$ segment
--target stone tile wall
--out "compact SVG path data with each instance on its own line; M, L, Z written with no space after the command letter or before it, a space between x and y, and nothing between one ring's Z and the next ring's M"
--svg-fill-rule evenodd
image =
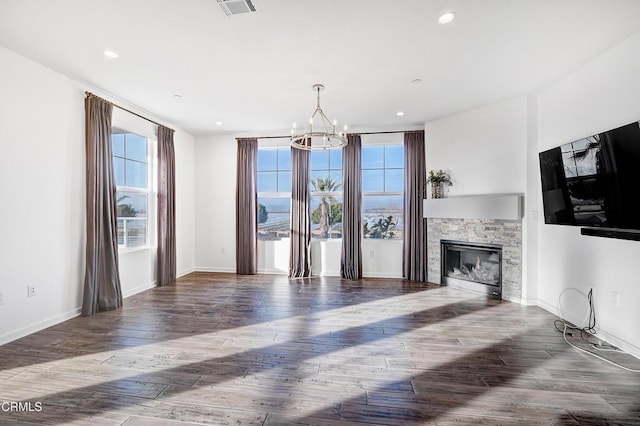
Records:
M451 240L469 242L497 244L502 245L502 271L503 299L509 300L520 303L522 292L522 223L518 220L461 219L440 219L428 218L427 223L427 239L428 281L439 284L441 279L441 255L440 240Z

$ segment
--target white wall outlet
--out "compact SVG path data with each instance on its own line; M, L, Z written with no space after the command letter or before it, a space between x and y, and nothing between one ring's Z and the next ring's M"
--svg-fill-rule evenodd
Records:
M4 303L4 298L2 293L0 293L0 305L3 305Z
M28 297L32 297L36 296L36 287L33 285L27 285L27 295Z
M369 251L369 256L370 258L374 258L374 251L372 250Z
M611 291L611 299L614 306L619 307L620 305L620 293L619 293L615 291Z
M225 249L223 246L220 250L221 255L222 254L225 254Z

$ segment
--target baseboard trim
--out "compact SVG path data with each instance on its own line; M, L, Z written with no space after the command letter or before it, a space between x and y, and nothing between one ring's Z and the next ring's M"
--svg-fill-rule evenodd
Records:
M179 278L189 274L195 271L195 268L193 267L191 267L177 273L176 278Z
M81 306L69 311L38 322L0 336L0 346L42 330L81 315Z
M193 272L210 272L231 273L236 273L236 268L234 267L206 267L196 266Z
M615 346L639 359L640 359L640 348L604 330L599 329L596 336L606 342ZM542 300L537 299L537 306L551 313L556 316L560 317L557 307L554 306ZM566 320L576 324L582 321L582 318L578 319L574 318L565 318Z
M130 289L125 292L123 292L123 298L127 298L142 292L156 287L157 285L156 280L152 281L152 282L138 286L132 289Z
M276 275L288 275L288 273L289 272L276 269L260 269L256 272L259 274Z
M369 272L367 273L363 273L363 277L366 278L386 278L403 279L402 274L395 273L381 272Z

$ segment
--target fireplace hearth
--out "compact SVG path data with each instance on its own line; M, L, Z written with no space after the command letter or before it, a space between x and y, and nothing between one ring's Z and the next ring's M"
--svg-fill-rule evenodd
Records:
M441 284L485 294L491 298L502 299L502 245L461 241L441 240Z

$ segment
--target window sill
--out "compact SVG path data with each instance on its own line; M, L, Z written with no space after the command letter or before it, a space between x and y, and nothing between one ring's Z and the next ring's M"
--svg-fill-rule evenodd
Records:
M148 250L154 248L148 245L144 245L146 246L128 247L119 247L118 252L120 254L126 254L131 253Z

